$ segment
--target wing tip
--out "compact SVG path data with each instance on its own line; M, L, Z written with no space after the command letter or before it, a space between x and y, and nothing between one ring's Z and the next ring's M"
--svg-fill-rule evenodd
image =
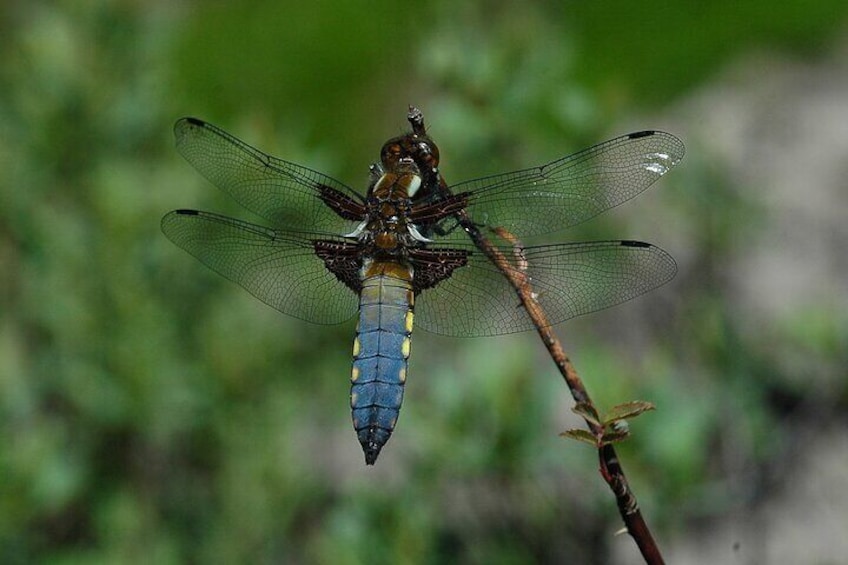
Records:
M181 118L176 121L173 128L174 134L178 140L185 135L186 130L194 128L206 128L209 124L197 118L187 116Z
M160 221L160 229L170 238L171 238L170 234L174 225L174 221L179 222L176 218L178 216L200 216L201 212L189 209L176 209L178 210L173 210L165 214Z
M672 255L664 250L652 244L640 241L632 240L621 240L620 245L624 247L641 248L645 249L650 248L654 249L657 253L658 257L664 261L667 268L664 280L656 286L661 286L672 280L676 275L678 271L678 266L676 261Z
M189 116L179 119L178 123L184 122L182 123L187 123L195 126L202 127L206 126L206 122L194 117Z
M673 165L676 165L685 155L685 145L681 139L674 135L660 130L644 130L625 135L628 140L634 140L657 136L657 137L666 139L670 150L673 148Z

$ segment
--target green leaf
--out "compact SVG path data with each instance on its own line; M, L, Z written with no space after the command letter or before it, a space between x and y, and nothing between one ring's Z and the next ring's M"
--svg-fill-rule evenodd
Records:
M586 421L601 427L601 421L598 413L593 405L583 402L579 402L572 408L572 412L585 419Z
M646 401L633 401L617 405L604 415L603 422L605 426L618 420L622 420L636 417L644 412L656 409L654 404Z
M598 439L590 432L583 429L570 429L561 433L559 437L563 437L583 442L588 444L594 447L598 447Z
M629 437L630 433L628 427L623 429L617 429L608 431L603 434L601 441L603 445L614 443L618 443L623 441Z

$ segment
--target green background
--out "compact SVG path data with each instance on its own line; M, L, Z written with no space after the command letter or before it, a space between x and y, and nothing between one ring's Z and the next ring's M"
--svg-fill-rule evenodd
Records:
M628 536L612 536L621 525L591 448L557 437L567 427L578 427L566 388L533 335L454 340L416 332L405 403L396 432L374 468L366 468L350 422L348 395L353 324L317 327L278 314L176 248L159 233L159 218L171 208L200 208L256 221L192 170L173 149L171 126L183 114L207 119L259 148L362 188L383 141L404 131L407 105L421 106L442 155L442 171L450 182L542 163L629 130L668 129L688 143L687 159L639 200L568 233L568 239L627 238L649 240L677 256L682 271L673 283L631 303L565 324L557 331L600 407L641 398L660 408L632 422L634 437L619 449L626 473L662 548L676 551L736 517L754 515L811 475L798 470L811 437L847 424L845 278L789 295L775 312L750 312L740 294L752 241L765 245L776 212L768 189L732 167L733 149L723 150L718 103L690 101L719 80L729 101L783 63L803 71L833 60L848 31L845 2L469 2L197 2L117 1L5 2L0 10L0 559L4 563L421 563L640 562ZM748 550L754 563L769 550L743 532L720 541L726 555ZM823 260L844 270L844 231L832 233ZM754 77L726 71L753 57ZM815 167L803 162L805 182L816 185Z

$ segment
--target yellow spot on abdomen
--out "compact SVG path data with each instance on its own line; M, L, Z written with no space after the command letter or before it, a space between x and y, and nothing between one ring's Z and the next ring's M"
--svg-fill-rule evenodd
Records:
M354 340L353 347L353 357L355 358L359 356L360 350L360 342L357 336Z
M398 378L400 383L405 383L407 375L406 368L404 367L405 368L401 368L398 374Z
M409 310L406 315L405 322L405 328L407 333L411 333L413 328L413 325L414 315L412 310Z
M354 366L352 369L351 374L351 382L354 383L357 381L360 375L360 372L358 367Z
M351 407L355 407L356 404L358 399L358 394L354 392L352 392L350 398Z
M408 358L410 354L411 342L410 338L408 337L403 340L401 351L404 358Z

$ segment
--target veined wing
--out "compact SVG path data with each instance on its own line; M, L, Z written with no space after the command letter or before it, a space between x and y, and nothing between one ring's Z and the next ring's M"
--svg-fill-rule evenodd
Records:
M683 143L673 135L659 131L643 131L615 138L569 156L554 161L543 166L468 181L450 187L455 194L468 194L468 212L475 224L505 228L516 236L521 238L559 231L587 220L638 195L683 159L685 149Z
M344 240L331 236L297 233L271 229L212 213L190 210L176 210L164 216L161 223L162 230L169 239L216 272L240 285L263 302L288 315L318 324L335 324L350 319L357 311L358 297L332 274L315 252L315 240L345 245Z
M552 325L576 316L596 311L627 301L671 280L677 271L676 263L668 253L650 244L634 241L600 241L528 247L518 250L509 246L498 247L514 268L529 276L532 289ZM485 255L473 246L450 245L468 252L468 262L432 288L422 291L415 304L416 325L434 333L451 336L484 336L505 334L533 329L533 324L505 276Z
M174 126L177 150L202 175L249 210L266 219L274 226L290 229L314 229L318 231L339 234L348 233L355 228L357 221L342 218L324 203L324 199L330 197L341 200L341 208L361 206L363 201L360 195L339 181L305 167L270 156L254 148L215 126L194 118L181 118Z

